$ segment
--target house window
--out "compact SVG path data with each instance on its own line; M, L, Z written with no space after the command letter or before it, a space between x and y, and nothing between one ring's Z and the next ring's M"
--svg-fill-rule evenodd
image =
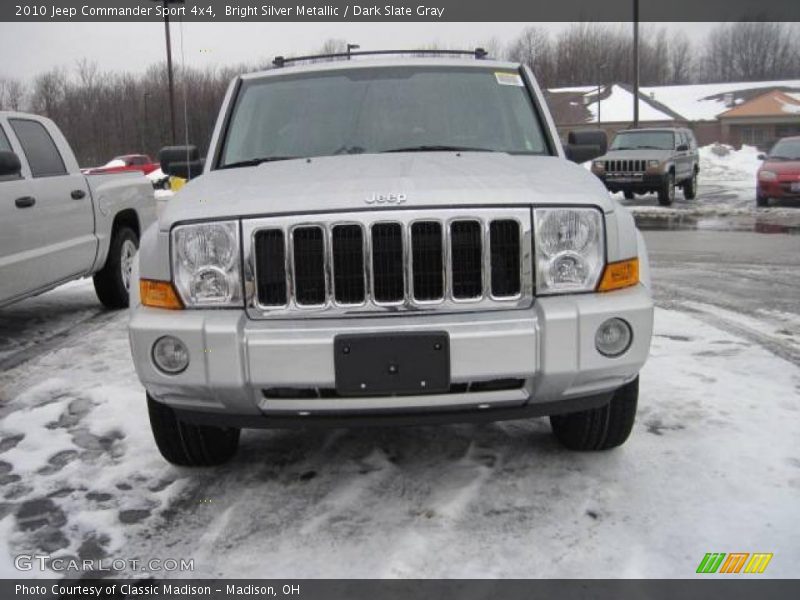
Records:
M750 126L740 127L740 140L743 145L747 145L760 147L763 146L769 142L771 137L771 133L768 127Z
M779 125L775 127L776 138L796 136L800 135L800 125Z

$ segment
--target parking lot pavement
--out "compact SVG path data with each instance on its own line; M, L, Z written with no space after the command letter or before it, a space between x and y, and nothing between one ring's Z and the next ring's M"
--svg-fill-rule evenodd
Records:
M642 373L639 416L631 439L619 450L596 454L571 453L557 446L544 419L495 424L362 430L246 432L238 456L227 466L203 470L179 469L163 462L151 440L142 391L128 354L125 313L104 313L107 322L93 321L93 289L84 282L5 309L0 316L0 334L18 344L4 358L25 354L0 374L0 496L0 576L15 576L10 556L35 552L86 558L193 558L195 576L323 577L691 577L705 552L737 550L774 552L767 576L792 577L800 554L795 538L800 526L800 434L796 426L800 405L800 370L794 352L797 329L798 236L708 232L646 232L652 256L657 310L651 357ZM41 315L35 328L19 324L23 315L40 314L35 306L60 306L71 302L75 310ZM56 341L50 333L47 318L62 332Z

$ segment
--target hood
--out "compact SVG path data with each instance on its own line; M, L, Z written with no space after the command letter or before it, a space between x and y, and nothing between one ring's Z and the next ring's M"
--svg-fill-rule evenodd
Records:
M349 210L360 211L399 206L395 204L370 204L373 195L405 194L406 199L400 207L411 209L426 207L437 208L468 205L593 204L610 213L614 205L600 180L580 166L557 157L510 155L503 153L436 153L432 152L348 155L272 162L256 166L210 171L191 181L168 201L160 219L160 226L164 231L179 221Z
M651 160L657 160L664 161L672 157L674 151L670 150L642 149L635 149L631 150L612 150L608 152L603 156L597 160L611 160L628 159Z
M773 160L775 161L766 160L759 169L765 169L781 175L789 175L796 174L800 181L800 160Z

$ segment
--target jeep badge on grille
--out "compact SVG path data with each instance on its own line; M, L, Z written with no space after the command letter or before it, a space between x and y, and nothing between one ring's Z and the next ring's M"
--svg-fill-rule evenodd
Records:
M406 202L408 196L404 193L390 194L383 194L375 193L365 199L366 204L402 204Z

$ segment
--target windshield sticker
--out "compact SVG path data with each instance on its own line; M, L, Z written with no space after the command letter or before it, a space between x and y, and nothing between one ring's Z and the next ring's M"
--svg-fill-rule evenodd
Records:
M515 73L503 72L495 72L495 76L498 84L502 85L506 85L522 87L524 86L522 79L519 74Z

